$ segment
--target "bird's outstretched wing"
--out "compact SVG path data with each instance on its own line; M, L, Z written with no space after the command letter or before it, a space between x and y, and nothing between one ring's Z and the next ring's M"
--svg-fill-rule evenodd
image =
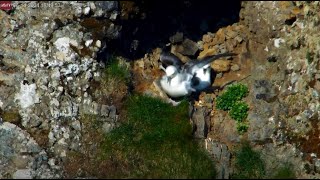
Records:
M164 68L165 68L170 65L171 65L175 66L179 71L183 65L183 63L178 57L173 54L169 52L162 52L160 55L160 61L161 61Z
M183 67L183 70L191 74L195 74L195 72L204 66L208 64L209 64L215 60L219 59L219 58L228 56L232 56L236 55L235 53L231 53L227 52L229 53L223 53L206 57L200 60L191 60L186 63Z

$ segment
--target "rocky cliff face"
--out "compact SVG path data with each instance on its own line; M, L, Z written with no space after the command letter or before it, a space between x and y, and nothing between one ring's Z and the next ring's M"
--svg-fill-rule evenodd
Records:
M105 45L105 37L112 39L119 37L119 27L113 23L119 13L118 2L102 2L79 3L71 2L12 2L12 9L8 11L0 11L1 34L0 39L1 44L0 48L1 72L0 78L1 129L1 163L0 178L62 178L62 162L66 157L67 151L72 150L80 151L83 125L79 118L83 114L94 114L105 118L105 126L112 127L116 121L115 106L98 100L104 95L96 97L91 85L92 81L100 81L102 76L101 65L97 60L97 55ZM85 17L91 17L96 20L87 21ZM100 22L96 18L102 19Z
M220 87L234 80L246 84L250 92L245 101L249 103L250 108L248 116L249 126L248 132L242 135L237 132L235 121L224 112L215 108L214 100L222 92L218 91L212 93L201 93L198 100L194 101L192 121L196 127L195 137L203 139L205 146L219 163L219 178L229 178L233 171L232 164L233 160L230 155L234 150L234 146L245 140L249 141L256 149L261 151L267 165L267 175L271 176L274 171L278 169L281 164L290 163L295 165L293 169L297 176L306 178L319 177L318 170L318 137L319 89L318 85L319 59L317 36L319 14L315 10L320 7L318 2L307 3L297 2L242 2L241 7L239 22L219 29L215 32L208 32L196 42L189 43L187 38L178 33L170 38L169 50L180 58L186 61L197 53L187 54L191 52L199 52L198 58L225 52L234 52L239 55L233 59L216 61L211 65L217 74L213 86ZM157 90L152 81L159 76L157 72L157 61L160 48L151 54L137 61L135 67L139 69L143 68L142 72L136 71L143 77L152 77L149 83L143 83L138 90L150 93L150 89L154 88L154 95L167 99L166 95Z
M0 178L61 178L67 175L81 176L80 167L63 166L71 151L92 155L97 144L93 137L97 138L115 128L121 120L121 102L127 93L128 87L110 83L106 84L104 71L106 58L116 49L124 54L132 53L131 65L133 91L159 97L172 102L153 82L163 74L159 68L159 55L164 49L169 50L184 61L224 52L233 52L239 54L232 59L221 59L211 64L216 73L213 86L216 90L212 92L202 92L193 103L191 117L194 128L194 136L204 143L204 146L216 161L219 172L218 178L229 178L233 171L233 148L243 140L247 140L257 149L261 151L267 163L267 175L272 173L281 163L288 162L292 164L298 178L319 178L319 132L318 125L320 108L319 101L320 81L319 47L319 2L242 2L238 22L231 20L216 26L208 25L209 20L204 18L198 29L181 28L174 31L165 32L169 35L166 39L155 38L159 44L144 44L145 40L136 35L123 45L126 33L138 27L137 34L141 33L141 27L129 22L149 15L147 10L139 7L147 8L151 5L106 1L108 2L45 2L12 2L12 10L0 10L0 78ZM249 87L249 94L245 100L250 106L248 117L249 131L242 135L237 132L235 122L226 113L215 108L215 98L220 95L224 85L235 81L243 83ZM92 131L90 122L85 121L93 116L100 125ZM190 31L201 32L201 39ZM144 57L138 57L146 49ZM124 50L119 48L127 47L131 48ZM79 161L73 160L74 165ZM193 6L186 3L186 7Z

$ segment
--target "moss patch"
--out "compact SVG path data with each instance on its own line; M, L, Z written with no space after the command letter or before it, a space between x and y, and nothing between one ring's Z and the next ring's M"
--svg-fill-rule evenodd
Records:
M160 100L145 96L136 95L138 96L131 96L126 104L128 112L128 121L112 131L105 139L104 144L105 153L103 158L109 162L111 167L107 169L110 178L211 178L215 177L215 172L214 165L204 150L202 150L192 138L191 126L188 119L188 103L183 101L178 107L173 107Z
M293 165L291 164L286 163L284 164L278 169L277 170L273 176L272 179L294 179L296 178L295 174L293 170Z
M16 125L19 125L21 122L21 117L18 111L16 110L11 110L5 111L1 110L0 113L0 115L3 120L3 121L12 123Z
M260 152L256 151L254 151L248 142L244 142L236 152L235 157L235 172L233 176L231 177L234 179L261 179L264 177L265 173L265 164L261 157L261 156Z

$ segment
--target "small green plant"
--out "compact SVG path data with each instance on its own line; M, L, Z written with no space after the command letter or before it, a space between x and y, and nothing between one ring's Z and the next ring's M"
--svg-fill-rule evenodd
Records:
M306 56L306 58L309 64L312 63L313 60L313 56L310 51L307 51Z
M247 131L248 127L247 123L243 121L247 118L249 107L246 103L242 102L241 103L241 99L247 96L249 91L248 90L247 86L246 86L242 84L236 84L229 87L228 88L222 95L217 97L216 102L216 108L219 109L226 111L230 111L229 112L230 117L237 121L237 131L241 134Z
M127 121L123 123L117 128L111 131L105 138L103 145L105 152L103 158L110 163L108 166L109 178L214 178L216 172L212 161L205 150L201 149L192 137L192 129L188 119L188 101L181 102L178 106L174 107L158 99L147 96L139 95L135 95L129 97L125 105L127 112Z
M248 142L244 142L236 152L235 157L235 173L232 178L237 179L261 179L264 177L265 173L265 164L261 157L261 156L260 152L256 151L254 151Z
M21 116L20 116L18 111L16 110L10 110L6 111L0 110L0 116L2 117L3 121L9 122L12 123L17 124L21 122Z
M243 122L237 122L236 125L237 131L241 134L245 133L245 131L246 133L249 127L247 123Z
M217 98L216 102L216 106L218 109L225 110L229 110L233 107L236 102L247 96L248 92L248 88L245 85L241 84L236 84L231 86L230 86L225 93L218 97Z
M243 102L236 102L232 108L229 113L230 116L238 122L243 122L243 120L247 117L249 108L247 104Z
M275 179L295 179L296 177L294 171L291 169L293 169L292 164L285 163L285 164L280 167L275 173L272 178Z
M130 78L130 73L129 69L125 64L121 63L120 62L118 58L112 55L108 62L106 66L106 73L107 77L111 77L121 81L122 82L128 83L128 82Z

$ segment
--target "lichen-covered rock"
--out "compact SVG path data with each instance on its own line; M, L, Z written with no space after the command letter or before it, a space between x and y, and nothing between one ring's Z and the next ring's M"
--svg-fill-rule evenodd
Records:
M26 132L20 128L15 125L10 123L5 122L0 125L1 142L0 153L1 162L0 164L1 168L0 172L0 176L3 177L7 174L11 174L11 178L35 178L37 177L33 174L41 171L34 166L37 162L37 157L45 157L48 155L44 152L43 152L35 140ZM53 178L53 172L47 168L42 170L48 171L48 178ZM45 161L42 161L41 164L45 163Z
M94 19L98 17L106 22L114 22L119 15L118 2L114 1L102 2L12 2L14 15L0 9L0 41L2 45L0 49L0 57L1 61L0 68L0 109L8 111L17 111L20 120L12 119L4 113L6 121L1 126L4 135L0 137L4 141L12 144L4 144L2 158L9 164L1 163L1 177L7 176L3 173L5 172L14 178L62 178L62 159L66 157L67 151L70 149L78 151L81 147L81 131L82 127L79 121L79 115L86 106L87 99L99 99L99 95L87 92L92 80L101 81L101 67L96 58L97 53L105 42L105 37L114 39L119 37L120 27L113 23L101 23L100 37L94 29L100 20ZM20 130L23 134L28 132L33 135L35 140L41 140L41 148L32 138L16 136L14 127L6 122L13 122L26 130ZM102 104L95 104L93 109L86 112L100 115L100 110L94 111ZM28 154L26 160L20 157L18 150ZM113 121L116 121L115 108L111 108ZM96 24L90 24L85 18L92 18ZM47 158L47 153L51 153L51 160ZM8 162L15 157L12 165ZM44 145L48 145L47 149L42 149ZM22 140L26 138L31 140ZM83 97L86 92L86 97Z
M216 165L218 172L218 173L216 177L219 179L229 179L231 174L232 174L232 169L230 165L231 163L231 154L228 149L227 145L219 142L216 142L210 138L206 139L205 140L205 147L208 152L212 155L214 160L218 163Z
M207 108L203 107L194 107L193 111L191 118L193 122L194 130L193 134L195 138L206 138L207 136L208 131L210 128L209 118L211 118L207 115L209 115Z

